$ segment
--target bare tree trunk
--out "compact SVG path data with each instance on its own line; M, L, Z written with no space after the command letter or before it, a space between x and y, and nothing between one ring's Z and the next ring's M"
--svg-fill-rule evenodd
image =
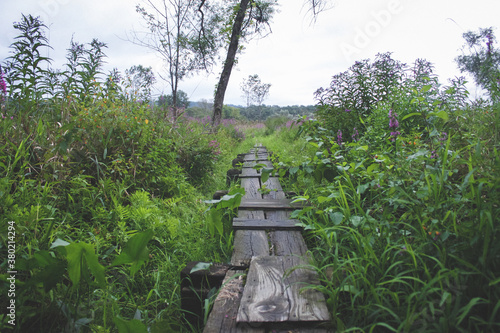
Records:
M231 74L239 44L239 40L242 32L242 27L245 16L250 0L241 0L239 9L236 15L232 30L230 42L227 53L226 60L225 59L223 70L219 79L214 99L212 122L212 129L215 131L220 124L222 116L222 110L225 94Z

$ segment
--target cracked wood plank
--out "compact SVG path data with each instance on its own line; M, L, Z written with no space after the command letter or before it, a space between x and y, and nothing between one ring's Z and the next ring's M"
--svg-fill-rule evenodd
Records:
M252 259L241 301L237 317L237 321L251 324L293 322L309 322L320 323L329 320L329 315L323 295L315 289L299 290L307 284L314 284L318 280L315 272L304 267L308 263L305 259L293 256L260 256Z
M245 271L229 271L226 275L221 288L215 302L204 329L202 333L265 333L264 329L237 326L236 318L237 316L237 310L239 306L243 289L244 281L243 275Z
M278 229L284 229L289 230L302 229L302 227L295 225L301 221L293 219L278 220L264 219L265 220L259 219L250 219L234 218L232 226L236 230L240 229L253 230Z

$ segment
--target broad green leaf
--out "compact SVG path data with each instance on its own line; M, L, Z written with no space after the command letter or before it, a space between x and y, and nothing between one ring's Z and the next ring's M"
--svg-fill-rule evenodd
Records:
M432 85L424 85L421 90L421 92L425 92L429 91L432 87Z
M221 202L221 200L206 200L202 202L205 202L203 203L210 204L217 204Z
M364 218L359 216L352 216L350 219L351 222L354 227L357 227L363 222Z
M274 170L273 168L263 168L261 171L261 179L262 183L264 183L269 179L270 175Z
M405 120L411 117L416 116L421 116L421 113L415 112L416 113L411 113L404 116L401 120Z
M73 288L76 288L79 284L83 271L89 269L96 279L97 283L102 287L105 287L106 283L105 282L104 267L99 264L97 255L95 253L94 246L83 242L76 243L74 242L66 246L66 258L68 262L68 274L73 284Z
M303 196L299 196L294 199L291 203L294 203L303 201L307 201L309 200L309 196L307 195Z
M299 171L299 167L292 167L291 169L290 167L289 173L290 171L290 175L294 175L295 174Z
M261 163L258 164L255 164L252 168L256 170L260 170L268 165Z
M366 184L358 185L356 189L356 190L358 194L362 194L369 188L370 184L368 183Z
M278 170L278 174L280 178L284 177L287 171L287 169L281 168Z
M69 242L62 240L58 238L59 239L57 239L52 243L50 248L52 249L53 248L61 246L66 246L70 244Z
M336 226L341 224L344 218L344 216L342 212L334 212L329 214L332 221Z
M319 204L326 202L328 202L332 200L332 198L328 197L319 196L317 199Z
M447 113L445 112L447 111L442 110L438 112L433 114L434 115L442 119L446 122L449 120L449 117Z
M154 234L150 229L143 232L136 234L129 239L124 248L122 252L112 263L113 266L117 265L126 264L131 264L130 270L130 274L133 275L136 273L149 257L147 246L148 243L152 238Z
M367 169L367 173L370 175L376 170L378 170L379 166L379 164L378 163L374 163L370 165Z

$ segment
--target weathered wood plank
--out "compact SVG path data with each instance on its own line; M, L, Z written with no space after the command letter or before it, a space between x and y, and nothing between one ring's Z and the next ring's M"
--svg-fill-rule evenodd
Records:
M237 318L238 322L256 323L273 322L283 322L289 320L289 301L286 292L286 286L281 282L284 272L283 270L282 257L268 257L260 256L252 259L238 313Z
M259 231L243 230L236 230L234 236L233 247L233 251L231 260L231 264L235 266L249 266L251 259L253 255L269 255L269 242L267 234L263 230ZM239 210L237 218L259 220L264 220L265 216L264 211L260 210ZM259 192L247 191L244 197L253 196L261 196Z
M234 236L234 242L233 251L231 259L231 264L235 266L249 266L253 256L260 256L269 255L270 251L268 238L266 232L263 230L236 230Z
M245 168L250 167L248 168L252 168L257 164L263 164L267 166L265 167L269 167L269 168L273 166L272 162L268 160L264 160L266 161L246 161L244 162L242 167Z
M271 209L286 210L290 209L293 210L298 208L303 207L302 202L292 203L292 199L250 199L243 198L239 207L239 209L267 210Z
M243 157L244 161L263 161L268 160L268 154L266 153L260 153L256 154L248 154Z
M301 221L293 219L280 220L260 219L249 219L235 218L234 217L232 227L237 230L240 229L253 230L258 229L256 230L273 229L285 229L289 230L298 229L302 229L302 227L295 225Z
M258 170L251 168L242 168L242 170L240 174L239 175L240 178L249 177L260 177L261 175L259 171L258 173Z
M269 233L269 235L272 251L274 255L279 256L293 255L304 256L308 253L308 249L306 244L300 231L285 231L277 230Z
M257 177L253 178L242 178L241 181L241 185L245 190L245 194L243 197L244 201L246 199L262 199L262 195L259 191L260 187L260 179Z
M245 322L250 324L288 322L323 322L329 320L329 315L323 295L318 291L311 289L300 291L306 284L315 283L317 279L314 271L303 268L292 268L308 264L305 260L299 257L289 256L260 256L252 259L241 301L237 317L237 322Z
M330 317L326 304L324 296L321 292L313 289L302 289L308 285L320 285L317 274L313 269L306 267L310 264L305 258L294 256L284 256L285 264L285 271L287 283L290 287L289 292L291 296L290 301L290 321L313 321L324 322L328 321Z
M277 199L285 199L285 196L286 197L284 193L278 177L269 177L267 181L263 184L266 185L266 188L273 190L269 195L270 196L264 196L264 198Z
M220 290L206 324L203 333L265 333L264 329L245 327L238 327L236 320L237 312L241 299L244 284L243 271L229 271L224 279L222 288Z

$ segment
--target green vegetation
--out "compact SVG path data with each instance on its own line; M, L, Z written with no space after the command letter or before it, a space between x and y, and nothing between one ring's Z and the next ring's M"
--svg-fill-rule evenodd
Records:
M442 87L428 62L417 60L412 69L382 53L374 62L360 61L347 71L336 76L328 88L318 90L317 119L290 119L291 110L275 113L263 123L235 123L245 113L227 106L224 112L234 119L223 121L217 134L209 129L209 119L192 118L169 109L168 96L158 103L151 102L150 90L154 77L150 69L135 65L122 76L116 69L106 77L102 72L105 44L94 39L90 44L71 43L64 72L46 69L51 60L40 55L47 44L43 23L29 15L16 24L19 35L11 46L13 55L4 64L0 79L0 198L1 304L6 309L15 276L16 331L51 332L180 332L180 271L188 261L226 262L231 252L232 235L225 224L244 193L236 185L222 200L205 202L215 190L225 189L225 173L237 153L247 151L257 142L271 150L283 184L310 205L292 214L301 221L322 285L312 286L325 294L332 317L332 325L337 331L388 332L494 332L500 330L500 226L500 171L498 62L488 60L465 70L479 73L483 87L488 89L489 99L470 102L462 78ZM10 331L12 317L0 314L0 331ZM202 107L190 115L202 115ZM494 41L485 31L487 43ZM497 54L488 43L489 54Z
M156 332L180 331L180 271L188 261L225 262L231 250L226 247L228 235L211 235L205 220L206 200L216 190L225 188L225 171L244 136L229 123L216 134L211 134L206 124L180 117L176 123L166 109L148 103L146 75L137 78L138 65L131 77L105 76L101 71L105 45L97 40L86 46L72 42L65 71L49 71L44 64L51 61L39 55L46 42L43 23L28 15L17 26L20 35L12 46L14 54L4 67L6 83L2 72L0 135L0 197L1 305L7 307L10 273L9 264L15 262L16 329L25 332L117 332L146 332L146 326ZM11 319L2 312L0 331L9 331ZM15 258L7 255L9 241L15 245ZM33 63L22 59L39 59ZM150 73L142 67L142 73Z
M490 101L468 102L463 80L457 80L447 87L441 86L428 63L418 60L411 69L392 59L387 54L379 56L373 64L368 60L356 64L350 70L335 77L329 88L319 90L318 119L305 122L302 126L287 130L283 127L271 136L257 139L279 155L274 168L288 168L289 177L281 180L290 190L301 194L295 199L309 202L310 206L294 212L292 216L300 219L307 233L308 245L314 256L313 268L319 273L322 286L312 286L325 294L332 317L332 324L338 331L389 332L497 332L500 328L500 288L498 274L500 267L500 228L497 217L500 213L500 161L499 148L500 104ZM390 82L376 81L378 70L382 67L386 71L399 73ZM491 84L491 94L498 96L498 85Z

